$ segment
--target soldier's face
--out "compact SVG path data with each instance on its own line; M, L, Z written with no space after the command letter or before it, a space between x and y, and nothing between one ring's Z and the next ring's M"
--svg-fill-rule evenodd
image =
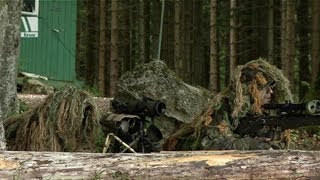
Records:
M262 89L259 92L259 98L262 106L263 105L271 102L271 100L273 92L273 87L266 87Z

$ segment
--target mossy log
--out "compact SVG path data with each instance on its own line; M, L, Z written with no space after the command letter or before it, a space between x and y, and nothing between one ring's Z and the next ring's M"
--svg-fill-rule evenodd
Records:
M0 152L0 178L43 179L113 179L215 179L219 178L238 179L242 179L299 178L320 178L320 152L316 151L277 151L271 150L269 151L204 151L182 152L166 152L146 154L122 154L82 153L50 152L5 151Z

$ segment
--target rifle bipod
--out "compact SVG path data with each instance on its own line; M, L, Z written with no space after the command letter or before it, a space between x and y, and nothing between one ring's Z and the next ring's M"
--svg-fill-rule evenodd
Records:
M137 131L132 135L129 142L126 137L122 137L127 140L125 140L121 139L122 136L119 137L112 133L109 133L106 138L105 142L105 146L103 149L104 154L110 147L110 143L111 145L112 138L119 142L122 147L115 151L122 153L126 152L128 150L133 153L142 152L140 153L155 152L159 152L160 148L156 146L156 144L150 140L154 140L156 142L163 138L162 137L161 133L158 128L157 128L153 125L149 125L149 127L147 130L147 134L145 134L144 129L144 124L142 121L138 121L139 123L138 128L139 126L139 130ZM150 137L147 136L149 135Z
M151 149L151 151L160 151L160 149L151 141L149 139L145 133L144 130L144 125L143 121L138 121L139 123L139 130L132 136L134 136L133 141L127 146L132 147L135 147L136 145L136 150L137 152L146 153L146 146L144 145L149 145L149 146ZM126 146L123 146L126 148L121 151L121 153L122 153L126 152L129 148Z

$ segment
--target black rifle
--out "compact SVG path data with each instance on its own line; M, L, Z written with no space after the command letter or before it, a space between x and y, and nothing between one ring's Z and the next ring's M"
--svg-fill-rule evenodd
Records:
M145 124L150 118L151 122L155 116L159 116L164 114L166 107L165 103L161 101L154 100L147 97L143 97L142 100L137 100L125 101L118 99L112 100L111 104L113 108L117 114L126 114L135 115L139 117L134 120L129 122L131 128L126 132L120 132L120 138L123 137L130 147L138 144L137 149L138 152L146 153L145 143L148 143L151 147L152 151L160 151L150 139L153 139L154 141L158 141L162 139L162 134L160 130L149 121L149 125L145 134ZM122 151L123 153L126 149Z
M283 131L287 129L295 129L301 127L316 125L320 125L320 100L313 100L308 102L299 104L295 104L288 102L281 104L266 104L262 107L267 111L270 111L266 115L256 116L249 115L245 117L240 119L239 125L235 131L236 133L242 135L240 136L248 135L253 137L258 136L272 137L276 131ZM270 115L272 110L275 110L275 115ZM265 131L262 130L265 129Z

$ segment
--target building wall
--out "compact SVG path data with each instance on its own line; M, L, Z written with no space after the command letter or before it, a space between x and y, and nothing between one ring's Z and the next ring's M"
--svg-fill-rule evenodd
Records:
M32 29L29 22L26 23L27 19L33 19L28 15L22 15L22 21L21 25L22 35L21 45L20 64L19 70L22 71L38 74L46 77L51 80L68 81L75 81L75 78L76 36L77 0L40 0L39 3L38 26L38 32L36 36L32 37L25 37L28 35L23 35L23 31L26 31L25 27L28 26L30 32Z

